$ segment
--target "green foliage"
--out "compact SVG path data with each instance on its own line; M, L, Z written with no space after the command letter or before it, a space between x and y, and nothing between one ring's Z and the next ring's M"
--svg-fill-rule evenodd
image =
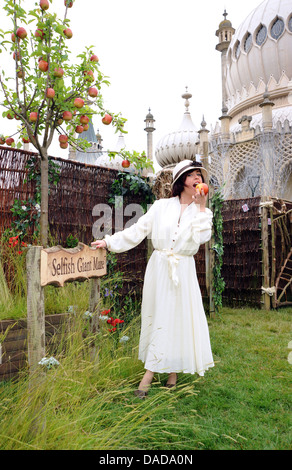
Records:
M222 307L222 294L225 287L225 283L223 278L221 272L223 261L223 255L224 251L223 242L223 219L221 211L224 199L220 188L213 196L211 200L211 209L213 213L213 217L214 241L212 248L214 251L215 261L214 259L213 276L213 296L215 312L217 315L219 312L219 308Z
M142 198L141 205L145 213L147 209L147 205L152 203L154 201L155 197L153 193L149 184L149 179L140 176L132 173L122 172L118 172L117 177L112 183L109 198L108 200L109 204L115 204L115 197L120 196L125 197L132 194L136 195Z
M131 152L123 149L118 152L109 152L109 154L110 158L114 158L117 155L121 156L124 160L128 160L132 165L133 163L137 171L141 173L144 169L149 170L150 168L154 174L154 170L153 163L150 159L147 158L145 152L139 153L134 150Z
M77 246L79 242L78 238L73 236L72 234L69 234L66 239L65 244L65 248L73 248Z

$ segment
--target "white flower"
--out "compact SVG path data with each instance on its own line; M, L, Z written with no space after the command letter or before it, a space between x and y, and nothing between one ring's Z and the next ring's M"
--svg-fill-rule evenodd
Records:
M91 312L87 311L86 311L83 316L85 318L91 318L93 315Z
M21 205L22 210L25 210L23 211L27 210L27 208L24 204L22 207Z
M126 343L129 339L129 337L128 336L124 336L118 341L121 343Z
M48 370L54 366L58 366L60 363L55 358L51 356L52 357L48 358L45 357L37 364L46 366Z
M35 209L40 212L40 210L41 208L39 204L37 204L39 203L35 204Z
M106 315L99 315L99 319L103 320L107 320L110 318Z

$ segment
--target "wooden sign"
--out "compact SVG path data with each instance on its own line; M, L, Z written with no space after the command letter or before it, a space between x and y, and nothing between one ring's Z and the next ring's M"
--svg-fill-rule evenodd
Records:
M51 248L42 249L41 254L41 267L40 271L42 287L51 284L58 286L63 286L66 281L82 280L104 276L106 273L106 250L102 249L97 249L89 247L80 242L76 248L66 249L60 246L56 246Z

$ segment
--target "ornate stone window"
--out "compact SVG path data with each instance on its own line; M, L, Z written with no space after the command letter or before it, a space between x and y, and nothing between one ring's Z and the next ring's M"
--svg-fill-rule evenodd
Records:
M277 40L283 34L284 30L284 21L281 19L277 17L275 21L273 23L271 29L271 35L273 39Z
M248 33L244 41L244 50L247 54L248 53L252 46L252 35L249 33Z
M238 40L235 46L235 50L234 48L235 52L235 57L238 59L240 55L240 43Z
M258 30L256 34L256 44L260 46L263 44L266 39L267 35L267 30L266 26L262 25L261 25Z
M291 15L288 21L288 29L291 33L292 31L292 15Z

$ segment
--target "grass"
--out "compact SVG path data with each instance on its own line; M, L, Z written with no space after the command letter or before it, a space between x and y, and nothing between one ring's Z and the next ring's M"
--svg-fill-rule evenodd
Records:
M88 338L83 339L81 331L86 326L81 315L77 316L71 331L58 346L55 356L61 365L45 372L36 381L28 379L25 374L16 382L0 383L0 450L16 449L73 450L129 450L133 449L152 450L288 450L291 446L290 424L291 396L288 386L292 368L288 361L288 343L290 339L291 310L287 309L269 312L224 308L220 317L208 320L212 346L216 366L203 377L180 375L176 391L163 388L166 376L157 374L148 398L142 401L132 395L143 373L143 367L137 359L137 349L139 333L139 315L120 332L110 335L104 322L97 340L99 351L93 361ZM129 336L129 341L123 344L118 341L121 335Z
M91 346L92 338L83 334L87 330L88 321L83 314L88 309L89 287L87 282L69 284L60 290L48 285L45 289L45 314L67 312L69 306L75 306L70 329L55 346L54 356L61 365L49 370L41 369L38 376L29 378L25 370L16 381L0 382L0 450L40 449L45 450L179 450L287 450L291 448L291 392L289 388L292 364L288 360L288 344L291 339L291 308L267 312L258 310L223 308L220 315L208 321L215 366L202 377L180 374L176 390L164 389L166 376L157 374L147 399L143 401L132 395L144 372L143 365L137 360L140 319L139 314L139 302L131 296L122 300L119 294L120 278L112 274L102 280L102 308L112 308L112 315L125 317L125 323L120 331L109 333L107 323L103 321L97 337L95 355ZM26 291L24 259L18 256L12 271L13 295L7 287L0 271L0 319L26 318ZM125 344L118 341L124 334L130 338Z

